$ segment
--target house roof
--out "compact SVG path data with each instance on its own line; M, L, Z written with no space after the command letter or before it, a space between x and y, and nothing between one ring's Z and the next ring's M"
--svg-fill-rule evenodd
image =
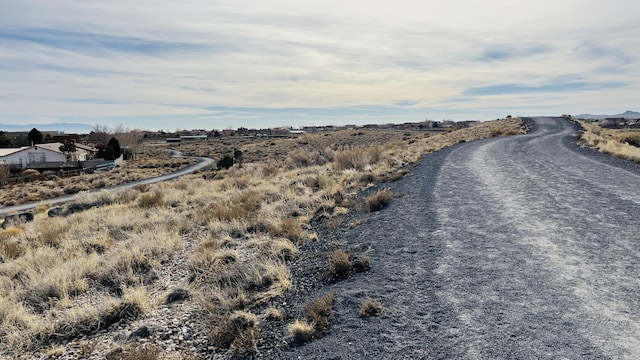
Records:
M2 157L15 153L24 149L29 148L27 147L22 147L18 148L0 148L0 157Z
M44 150L54 152L59 154L63 154L59 150L55 150L51 149L43 144L37 144L39 145L21 147L19 148L6 148L0 149L0 157L4 157L12 154L27 150L32 148L36 149L40 148Z
M87 151L93 152L97 152L99 150L93 146L76 143L75 144L75 145L77 149L81 149Z
M39 147L47 149L53 151L58 152L62 152L58 149L64 144L57 142L53 142L55 143L51 143L39 144L33 146L35 147Z

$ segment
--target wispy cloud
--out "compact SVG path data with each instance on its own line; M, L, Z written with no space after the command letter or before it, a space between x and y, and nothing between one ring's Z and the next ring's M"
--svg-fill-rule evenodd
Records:
M0 123L19 123L27 120L56 121L111 122L153 127L201 127L301 125L311 123L345 123L415 121L429 118L488 119L512 113L600 112L637 107L640 50L636 45L640 26L634 17L640 5L619 0L602 4L593 2L540 0L536 2L487 0L481 4L471 0L436 2L405 0L389 2L359 0L336 2L277 0L267 2L186 0L182 1L144 1L0 0Z

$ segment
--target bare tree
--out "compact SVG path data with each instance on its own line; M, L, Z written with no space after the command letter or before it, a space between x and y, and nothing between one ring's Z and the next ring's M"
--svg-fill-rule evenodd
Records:
M129 149L132 156L134 156L138 151L143 139L143 134L142 130L138 129L130 129L121 124L118 124L115 129L114 136L120 141L120 145L124 148Z
M108 142L113 136L109 130L106 126L101 126L96 124L92 130L87 137L87 140L96 144L100 144L105 146Z

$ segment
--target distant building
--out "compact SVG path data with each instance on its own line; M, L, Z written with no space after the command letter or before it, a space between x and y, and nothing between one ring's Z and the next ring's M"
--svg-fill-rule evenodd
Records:
M59 134L57 135L45 136L45 142L50 143L78 143L80 140L80 136L77 134Z

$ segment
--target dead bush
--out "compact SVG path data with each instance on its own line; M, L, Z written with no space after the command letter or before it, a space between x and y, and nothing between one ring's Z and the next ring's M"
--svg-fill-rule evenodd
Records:
M330 258L329 279L334 281L343 280L349 278L353 273L352 256L341 250L337 250L330 254Z
M162 348L156 345L136 346L136 344L132 344L128 349L123 351L121 355L120 359L125 360L157 360L161 359Z
M294 342L299 343L305 343L311 340L315 333L315 329L314 325L307 322L303 320L297 320L288 326L288 332L290 337Z
M307 317L314 325L317 330L327 333L329 329L329 322L333 316L333 306L335 298L335 293L331 292L318 298L310 304L305 307L305 313Z
M640 134L631 134L623 137L622 140L624 142L635 147L640 147Z
M362 302L359 314L360 317L367 317L378 316L382 313L384 309L383 305L379 302L369 297L368 297Z
M353 271L357 273L369 271L371 269L370 260L367 256L359 256L352 260Z
M148 192L141 194L138 199L138 206L142 208L148 208L159 207L164 205L164 195L160 191L157 190L151 193Z
M298 218L292 217L288 217L281 220L279 224L270 226L269 231L274 237L283 237L295 242L302 239L304 236L304 232L301 226L301 222Z
M282 311L278 309L273 307L268 307L270 308L265 309L261 315L264 319L276 321L282 320L284 317L284 315Z
M392 192L387 189L383 189L365 199L365 205L368 211L372 212L381 210L389 204L393 196Z
M213 344L218 347L224 349L230 349L235 350L241 353L257 352L257 345L262 338L262 334L258 326L258 318L253 314L242 311L236 311L224 319L218 322L211 330L208 337Z
M0 180L3 180L9 178L11 174L10 173L9 165L6 163L2 162L1 164L0 162Z
M338 170L345 170L350 169L361 170L371 163L371 160L368 153L366 149L362 148L358 148L354 149L347 149L336 152L334 156L334 167Z
M371 269L370 260L367 256L355 256L342 250L337 250L332 252L329 259L329 268L327 278L331 281L338 281L347 279L357 273L369 271Z

